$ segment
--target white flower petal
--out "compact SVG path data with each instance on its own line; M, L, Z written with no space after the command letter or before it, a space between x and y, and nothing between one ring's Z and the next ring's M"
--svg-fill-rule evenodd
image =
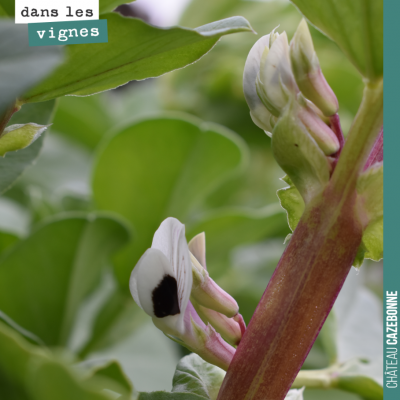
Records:
M207 269L206 266L206 252L205 233L203 232L194 237L188 244L189 250L201 265L203 268Z
M289 52L289 47L286 32L283 32L273 43L266 58L261 64L260 71L260 79L263 85L267 99L266 100L275 108L281 111L286 105L288 101L288 94L285 90L285 88L294 94L298 92L298 90L291 68Z
M254 123L263 130L270 131L271 129L269 120L271 115L260 99L257 93L255 82L260 69L261 59L265 49L269 47L270 35L265 35L256 42L250 51L245 64L243 79L243 87L245 98L250 109L250 113Z
M192 286L192 275L191 264L187 242L185 236L185 226L176 219L174 218L168 218L163 221L153 237L152 248L160 250L168 259L177 281L179 306L182 314L184 313L188 303Z
M180 338L185 334L184 314L177 314L179 315L168 316L163 318L159 318L153 317L152 319L155 326L159 329L166 334L174 336Z
M148 314L153 317L161 314L157 310L157 304L154 304L154 298L155 290L160 287L160 284L164 281L165 277L171 277L166 279L176 280L175 274L167 258L160 250L151 248L146 251L140 259L132 272L129 285L132 296L137 304ZM171 305L174 301L174 293L166 301L165 306ZM166 293L171 295L171 289ZM175 293L175 298L178 296Z

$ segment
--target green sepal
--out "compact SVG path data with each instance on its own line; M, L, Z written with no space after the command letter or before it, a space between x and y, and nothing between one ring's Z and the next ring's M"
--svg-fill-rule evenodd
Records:
M294 231L304 211L305 205L304 201L296 187L294 185L288 175L280 179L285 182L290 186L278 190L277 193L281 206L286 210L287 216L288 224L291 230ZM291 240L288 237L287 240Z
M328 160L313 138L309 135L302 123L294 118L289 108L285 114L278 122L273 131L272 140L272 148L275 159L281 167L288 175L293 183L299 191L305 202L308 203L317 193L321 192L329 180L330 174L330 168Z
M9 126L4 130L0 137L0 156L4 156L7 152L19 150L23 149L27 147L40 137L41 134L46 130L49 125L41 125L34 123L28 123L26 124L17 124Z
M358 269L360 268L364 260L366 251L365 247L363 243L362 242L359 248L358 247L357 253L355 259L353 263L353 266Z

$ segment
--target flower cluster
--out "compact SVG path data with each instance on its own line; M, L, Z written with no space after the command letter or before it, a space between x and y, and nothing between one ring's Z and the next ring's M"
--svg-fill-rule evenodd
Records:
M334 155L340 148L339 140L328 124L331 116L338 112L338 102L336 96L323 76L306 21L302 20L289 46L286 33L279 34L274 32L259 39L250 51L245 65L243 83L245 97L250 109L250 113L254 123L271 136L275 126L281 117L289 113L303 129L305 134L309 134L326 156Z
M230 363L235 352L235 348L222 339L221 335L229 342L234 345L238 344L245 330L245 325L243 319L239 313L237 302L211 279L206 269L205 244L205 237L204 233L198 235L190 241L188 246L185 236L185 226L174 218L166 218L155 233L151 248L147 250L138 262L131 275L130 282L130 290L135 301L152 319L155 325L169 337L201 356L205 360L226 370Z

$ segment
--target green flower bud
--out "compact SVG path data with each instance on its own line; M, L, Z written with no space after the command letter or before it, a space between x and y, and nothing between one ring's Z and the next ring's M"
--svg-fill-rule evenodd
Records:
M40 137L41 133L45 131L49 125L39 125L35 123L29 123L27 124L20 124L12 125L6 128L5 129L0 137L0 156L4 157L7 152L19 150L27 147Z

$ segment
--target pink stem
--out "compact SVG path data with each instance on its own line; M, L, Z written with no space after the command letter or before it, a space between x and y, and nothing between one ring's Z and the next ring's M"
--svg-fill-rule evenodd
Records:
M362 238L362 226L355 216L356 197L354 192L345 200L329 186L320 198L307 207L274 273L245 333L233 359L219 393L218 400L280 400L284 399L313 344L323 324L331 309L352 265Z

